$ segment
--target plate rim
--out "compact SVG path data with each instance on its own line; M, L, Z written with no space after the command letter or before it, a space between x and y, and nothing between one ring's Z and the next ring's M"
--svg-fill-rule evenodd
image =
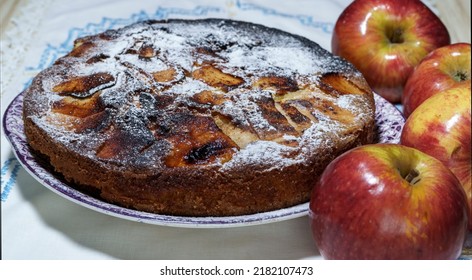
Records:
M283 221L308 215L309 209L309 202L298 204L290 207L252 214L247 215L199 217L156 214L122 207L93 197L82 192L70 186L56 177L43 166L35 160L25 140L10 129L7 123L12 117L20 117L20 122L23 124L22 115L18 116L15 113L13 107L16 106L23 108L23 98L24 90L13 99L7 107L3 116L3 130L15 156L24 169L37 181L42 185L60 196L77 204L100 213L131 221L164 226L192 228L222 228L247 226L264 224ZM377 101L382 103L383 107L387 106L395 116L401 120L400 127L404 125L405 119L399 109L379 95L374 92L374 98L377 110ZM27 157L30 156L30 161L34 162L37 166L31 166L28 162ZM26 155L20 154L21 147L25 150ZM20 139L15 142L13 135ZM397 142L399 139L400 130L398 131ZM34 169L36 167L40 168L42 172ZM46 178L41 173L47 174Z

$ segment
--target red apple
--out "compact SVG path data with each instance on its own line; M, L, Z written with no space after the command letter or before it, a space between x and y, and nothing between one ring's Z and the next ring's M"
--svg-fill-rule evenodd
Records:
M426 55L436 48L450 44L450 37L446 28L439 18L424 4L419 0L354 0L340 15L335 25L332 40L332 52L350 61L355 67L359 69L375 92L391 102L400 102L403 87L414 68Z
M328 165L313 190L310 205L309 215L314 239L322 256L327 259L455 259L460 256L467 232L468 207L465 194L457 178L438 160L413 148L392 144L371 144L352 149L338 157Z
M471 159L471 90L469 86L462 88L453 88L436 94L429 98L416 108L407 120L403 128L400 141L404 145L418 149L438 159L453 172L460 181L468 197L469 206L472 210L472 195L471 170L472 166ZM469 228L472 232L472 213L470 213Z
M456 43L439 48L433 51L425 57L415 69L407 81L402 95L403 113L407 117L424 101L428 98L437 93L455 87L471 87L471 45L468 43Z

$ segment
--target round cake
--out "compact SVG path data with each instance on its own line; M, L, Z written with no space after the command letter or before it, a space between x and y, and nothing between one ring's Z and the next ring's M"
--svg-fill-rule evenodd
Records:
M91 193L110 203L137 210L161 214L187 216L223 216L253 214L288 207L309 201L312 187L328 163L346 150L373 141L375 108L372 91L361 74L348 62L333 55L308 39L265 26L245 22L219 19L142 21L120 29L77 39L73 50L37 75L24 93L23 115L28 143L36 155L47 160L54 171L72 186Z

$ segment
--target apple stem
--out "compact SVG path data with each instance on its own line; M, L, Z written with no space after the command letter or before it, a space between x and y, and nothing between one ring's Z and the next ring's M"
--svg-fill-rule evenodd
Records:
M387 36L390 42L391 43L396 44L400 44L404 42L404 30L401 28L391 28L387 30Z
M470 79L467 73L462 72L458 71L460 72L456 72L454 76L454 79L459 82L462 82Z
M419 171L413 168L414 169L411 169L409 173L404 177L405 180L412 185L413 185L419 182L422 179L419 176Z

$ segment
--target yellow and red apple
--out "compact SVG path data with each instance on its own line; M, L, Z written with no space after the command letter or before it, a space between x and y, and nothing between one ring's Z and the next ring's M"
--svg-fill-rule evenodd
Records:
M309 208L309 216L314 239L322 256L328 259L457 259L460 255L467 231L468 207L464 191L455 175L438 160L413 148L392 144L371 144L352 149L337 158L328 165L313 190Z
M345 58L360 70L374 91L389 101L396 103L401 101L401 97L405 83L416 65L429 53L437 48L450 44L450 37L447 29L438 17L424 4L419 0L354 0L340 15L335 25L332 40L332 53Z
M428 98L437 93L455 87L471 87L471 45L468 43L457 43L438 48L427 55L413 71L406 83L402 97L403 113L407 117L423 102Z
M471 91L470 87L451 88L451 89L435 94L426 100L414 110L405 123L401 136L401 144L418 149L438 159L454 173L461 183L468 197L469 208L471 208L469 224L469 228L472 232L472 195L471 170L472 166L471 149Z

